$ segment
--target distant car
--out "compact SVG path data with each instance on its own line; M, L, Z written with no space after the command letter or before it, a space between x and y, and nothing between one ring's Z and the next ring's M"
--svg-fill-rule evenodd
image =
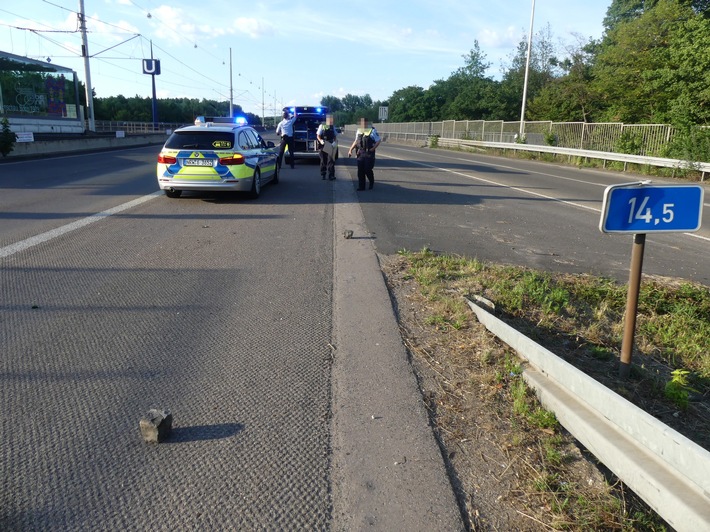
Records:
M271 141L267 142L252 128L239 119L197 117L194 126L183 127L173 132L158 155L157 178L160 189L170 198L179 198L183 191L237 191L248 192L254 198L259 197L263 185L269 182L278 183L278 150Z
M296 106L294 107L286 107L282 110L293 114L296 118L294 124L294 145L292 153L290 145L285 153L285 160L288 165L293 159L312 158L317 159L319 156L319 147L317 143L316 133L319 125L325 123L325 118L329 108L322 106ZM335 158L337 161L338 153L336 148ZM336 143L337 148L337 138Z

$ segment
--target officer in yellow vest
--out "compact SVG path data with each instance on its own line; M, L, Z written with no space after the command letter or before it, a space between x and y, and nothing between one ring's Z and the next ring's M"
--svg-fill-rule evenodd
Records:
M335 155L337 151L336 132L333 123L333 114L327 114L325 124L320 124L317 130L316 134L320 148L319 152L320 164L320 171L322 179L325 180L327 175L329 180L335 180Z
M360 119L360 126L357 131L355 140L347 153L350 158L354 149L356 151L358 170L358 191L365 191L365 178L369 179L369 189L374 188L374 178L375 152L381 141L381 138L374 127L368 127L368 119L364 117Z

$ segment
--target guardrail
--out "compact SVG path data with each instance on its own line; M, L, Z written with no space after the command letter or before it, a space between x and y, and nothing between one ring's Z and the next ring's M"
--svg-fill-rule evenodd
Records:
M522 371L526 382L535 389L543 405L554 412L561 425L566 429L676 530L692 532L710 529L710 452L674 430L516 330L474 302L466 300L480 323L518 353L529 365Z
M677 169L694 170L701 172L701 181L704 181L706 172L710 172L710 163L702 162L692 162L681 160L619 153L556 147L552 146L517 143L472 141L470 140L438 138L437 142L439 146L460 148L465 147L480 147L555 154L564 155L609 161L624 162L624 171L628 163Z

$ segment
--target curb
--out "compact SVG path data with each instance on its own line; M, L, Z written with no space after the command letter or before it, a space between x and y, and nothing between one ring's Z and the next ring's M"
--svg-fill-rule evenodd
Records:
M429 425L428 417L415 376L409 362L371 238L365 225L361 209L347 167L340 165L334 187L334 240L333 333L334 359L332 371L333 530L465 530L463 522L438 444Z

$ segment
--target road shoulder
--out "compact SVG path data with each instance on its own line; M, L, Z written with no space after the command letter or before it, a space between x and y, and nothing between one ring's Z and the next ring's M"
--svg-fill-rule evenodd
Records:
M333 530L350 530L366 528L388 530L463 530L464 526L439 448L432 432L417 383L402 341L371 236L367 231L352 181L346 168L338 166L338 178L334 183L334 288L333 343L334 347L332 412L333 477ZM344 238L345 231L352 231L352 238Z

